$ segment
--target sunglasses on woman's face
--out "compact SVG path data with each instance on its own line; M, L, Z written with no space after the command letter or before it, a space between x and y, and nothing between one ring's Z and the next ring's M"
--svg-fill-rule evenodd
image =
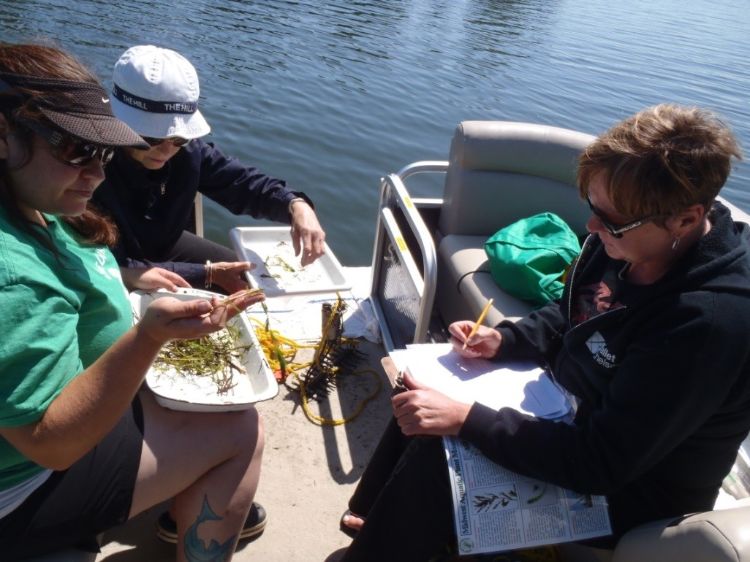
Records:
M24 125L44 139L50 145L52 155L61 162L72 167L84 167L97 159L103 167L112 160L115 148L92 143L79 139L55 129L47 127L37 122L24 121Z
M639 227L655 218L655 216L649 216L624 224L618 224L610 222L600 210L595 207L591 201L589 196L587 194L586 200L591 211L597 218L602 225L609 234L616 238L622 238L624 233Z
M155 137L142 137L144 141L152 147L157 146L165 142L170 142L173 146L178 148L183 146L189 142L189 139L178 137L157 138Z

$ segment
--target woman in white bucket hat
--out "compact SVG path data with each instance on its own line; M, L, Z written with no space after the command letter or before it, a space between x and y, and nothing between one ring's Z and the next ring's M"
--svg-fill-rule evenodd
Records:
M110 216L120 229L120 240L113 250L120 264L132 267L158 265L175 272L196 287L216 287L230 293L246 286L241 274L252 266L245 262L237 262L234 252L228 248L196 236L190 232L195 194L199 192L236 214L244 214L290 224L295 250L304 265L312 262L323 254L325 236L310 200L304 193L290 190L282 180L270 177L225 155L211 143L204 142L201 138L210 132L210 127L198 109L199 81L194 67L187 59L175 51L150 45L138 45L126 50L115 64L111 101L113 113L147 140L149 149L120 149L108 167L105 180L94 197L95 205Z

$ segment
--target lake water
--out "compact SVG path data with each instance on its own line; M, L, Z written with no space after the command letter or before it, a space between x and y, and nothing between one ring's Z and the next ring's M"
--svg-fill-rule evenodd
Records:
M380 177L414 160L445 159L454 126L465 119L494 119L537 122L597 133L645 106L665 101L705 106L718 112L732 125L750 158L750 15L747 0L585 0L333 0L325 3L311 0L130 0L0 0L0 39L7 41L52 39L86 61L109 86L112 66L123 50L134 44L151 43L179 50L197 66L202 82L201 108L213 128L212 138L226 151L308 193L313 198L335 254L348 266L370 263ZM225 243L231 226L258 224L209 205L206 225L207 235ZM750 164L742 162L731 178L724 193L744 210L750 210Z

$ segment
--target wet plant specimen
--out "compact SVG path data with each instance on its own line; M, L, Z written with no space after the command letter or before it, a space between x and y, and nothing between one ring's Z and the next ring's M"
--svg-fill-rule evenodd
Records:
M210 377L217 389L217 394L226 394L235 386L234 377L234 372L245 373L245 369L242 365L244 353L253 346L243 342L239 328L230 325L225 328L212 334L194 340L174 340L165 345L156 359L153 366L155 370L162 372L173 370L184 376Z
M340 377L353 373L360 362L364 359L364 355L357 349L358 341L343 336L343 315L346 309L346 305L339 295L335 303L322 303L322 337L316 349L314 357L309 367L299 378L298 390L304 395L303 399L312 398L316 400L323 400L340 381Z

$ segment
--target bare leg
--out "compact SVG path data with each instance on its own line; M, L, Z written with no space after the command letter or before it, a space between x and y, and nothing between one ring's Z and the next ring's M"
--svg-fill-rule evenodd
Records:
M261 422L255 409L223 413L198 413L173 411L160 407L149 392L141 392L145 429L144 443L130 517L154 505L174 496L174 515L178 530L177 561L187 561L205 557L207 551L214 551L214 559L230 560L258 485L264 440Z

